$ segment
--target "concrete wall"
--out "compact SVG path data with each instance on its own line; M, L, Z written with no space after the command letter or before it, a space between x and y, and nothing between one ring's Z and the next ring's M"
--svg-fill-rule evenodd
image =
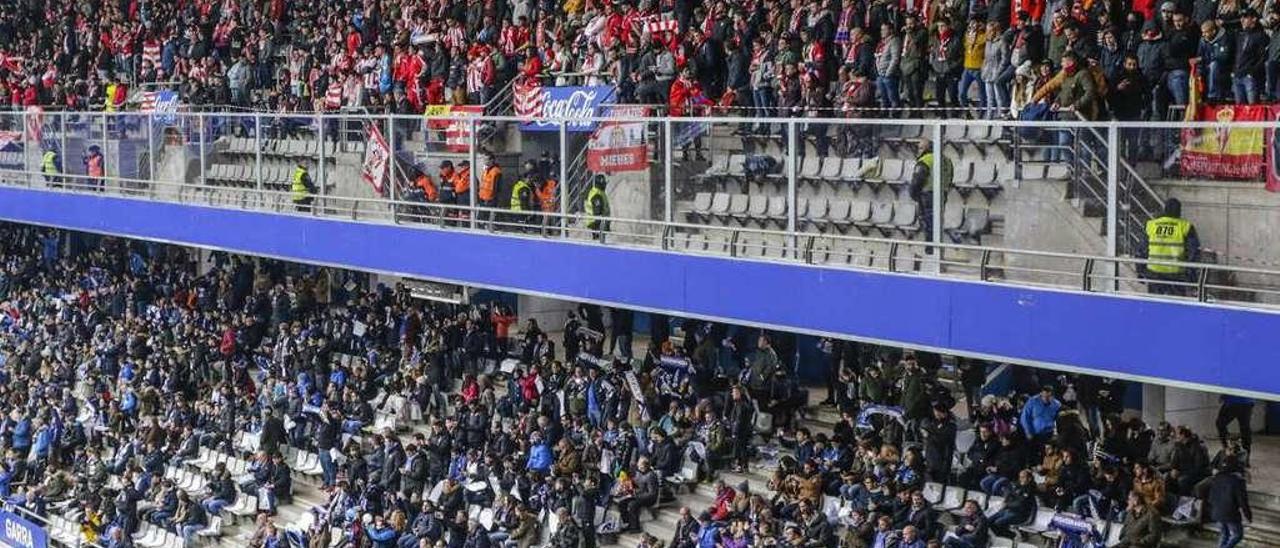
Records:
M1271 269L1280 267L1280 220L1280 193L1267 192L1262 184L1224 181L1158 181L1153 184L1154 190L1167 197L1179 198L1183 205L1183 216L1195 224L1202 246L1217 253L1218 263ZM1273 276L1266 277L1242 275L1242 282L1280 288L1280 279Z

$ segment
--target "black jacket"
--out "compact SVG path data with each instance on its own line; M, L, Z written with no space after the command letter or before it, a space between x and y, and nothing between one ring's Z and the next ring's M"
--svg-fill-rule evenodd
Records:
M1240 523L1242 518L1252 521L1252 513L1248 500L1245 482L1240 476L1222 470L1210 480L1207 502L1210 508L1210 517L1212 521L1221 522Z
M1256 26L1251 30L1242 29L1235 34L1235 56L1232 73L1236 77L1241 77L1251 75L1259 78L1263 73L1267 51L1270 41L1261 28Z

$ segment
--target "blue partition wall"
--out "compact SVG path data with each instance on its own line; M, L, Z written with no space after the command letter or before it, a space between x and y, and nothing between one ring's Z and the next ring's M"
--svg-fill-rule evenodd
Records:
M1082 369L1134 379L1280 398L1280 375L1271 370L1280 360L1280 349L1271 339L1280 329L1280 314L1224 307L893 274L676 254L563 241L366 223L14 188L0 188L0 219L155 240L500 289L812 333L841 336L1066 369Z

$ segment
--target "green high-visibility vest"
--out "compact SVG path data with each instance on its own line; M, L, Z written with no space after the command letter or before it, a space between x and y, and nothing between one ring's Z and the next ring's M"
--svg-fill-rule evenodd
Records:
M589 216L593 216L607 215L608 211L608 202L607 195L604 190L594 186L592 186L589 191L587 196L584 210ZM596 211L596 197L600 198L601 207L602 211Z
M917 161L927 167L930 175L926 180L922 190L926 191L932 191L933 187L933 181L932 172L934 160L932 152L927 152L919 157ZM944 156L942 164L941 182L944 188L952 182L953 172L953 166L951 160Z
M1179 274L1183 272L1183 267L1175 265L1155 262L1161 260L1181 262L1185 261L1186 253L1186 239L1192 227L1191 223L1181 218L1163 216L1146 222L1146 232L1148 239L1148 257L1151 262L1147 266L1148 270L1154 273L1165 274Z
M305 180L308 171L302 167L297 167L292 176L290 191L293 202L300 202L306 199L309 193Z
M521 201L521 194L524 192L530 191L530 184L524 179L520 179L515 184L512 189L509 205L509 209L512 211L522 211L523 207Z
M54 151L46 151L42 158L42 172L46 174L57 174L58 172L57 164L56 160L57 156Z

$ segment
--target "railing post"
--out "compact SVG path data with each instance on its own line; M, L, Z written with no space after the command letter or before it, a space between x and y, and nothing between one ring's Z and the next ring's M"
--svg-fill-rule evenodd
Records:
M477 173L479 169L479 165L477 161L478 125L475 117L471 117L469 121L469 130L470 134L469 145L469 178L468 191L470 227L474 229L477 225L478 209L479 205L477 199ZM490 220L490 227L494 226L492 217Z
M59 126L60 130L59 137L60 141L59 146L59 154L63 159L64 182L69 186L76 188L83 180L76 181L70 177L70 161L67 150L67 121L68 113L64 111L59 113Z
M665 251L669 249L669 241L671 237L673 229L671 225L663 225L661 240L660 244L660 248Z
M255 186L261 199L264 188L262 157L262 134L263 128L260 114L255 113L254 117L255 137L254 135L255 155L255 165L254 174ZM323 131L320 131L321 139L321 161L323 164L323 144L324 142Z
M319 134L321 153L317 169L318 181L317 179L318 194L323 195L325 187L327 187L327 167L324 159L323 150L325 145L327 122L325 113L317 113L318 124L317 125L320 129ZM345 128L341 126L341 119L335 123L339 124L335 129L340 141L346 140ZM320 205L310 208L313 213Z
M568 171L567 122L562 119L558 127L559 165L559 184L557 190L559 194L559 206L561 237L568 237L568 221L569 199L568 188L569 184ZM591 184L591 180L586 183Z
M673 200L673 134L672 136L673 125L670 118L666 118L663 122L664 153L664 220L669 223L674 221Z
M932 127L932 151L934 168L931 169L932 185L933 190L932 195L931 230L930 241L936 244L941 243L942 228L941 224L943 201L943 196L946 191L943 185L942 176L942 167L944 162L942 140L943 133L941 123L935 123ZM938 249L939 259L941 259L941 249Z
M148 156L148 178L150 182L149 186L154 186L158 180L156 152L157 147L155 142L153 118L151 114L148 114L146 119L147 123ZM117 119L117 126L121 125L121 121ZM185 146L183 156L185 157ZM116 150L119 150L119 145ZM118 168L117 173L120 173ZM180 182L185 183L185 180Z
M896 262L900 244L895 240L890 245L888 261L888 272L896 272Z
M787 219L787 230L793 249L795 244L793 239L796 228L797 177L797 130L795 121L788 121L788 127L787 190L787 204L788 208Z
M206 123L203 113L197 113L198 129L198 137L199 171L199 182L202 187L207 186L206 175L207 174L205 153L206 149L205 142L205 131ZM148 114L148 128L154 127L154 114Z
M107 185L107 181L110 175L109 163L108 140L108 132L109 118L105 110L102 114L102 126L100 138L101 146L101 152L103 160L103 179L101 183L104 189ZM148 159L152 158L155 153L151 141L151 137L149 132L148 137ZM154 181L155 177L154 170L148 173L148 178ZM117 157L117 162L116 175L120 175L120 170Z
M1209 269L1205 268L1199 268L1197 274L1197 297L1199 302L1207 302L1208 297L1207 290L1207 279L1209 275Z
M33 178L30 164L31 152L32 152L29 125L29 115L25 110L21 112L21 127L20 129L22 137L23 153L23 177L29 187L32 185Z
M1021 132L1021 127L1013 127L1011 129L1013 134L1012 143L1014 163L1014 173L1015 185L1020 185L1023 175L1022 143Z
M988 281L988 269L992 253L990 249L985 249L982 251L979 268L979 279L982 281Z
M392 220L393 224L398 223L397 185L396 172L396 149L395 120L392 114L386 114L386 120L388 155L388 166L387 195L390 201ZM370 124L376 123L376 120L370 120Z
M1118 130L1116 125L1113 121L1109 126L1107 132L1107 190L1106 194L1107 204L1106 220L1107 224L1107 236L1106 243L1108 256L1112 258L1116 257L1118 252L1118 172L1119 166L1118 143ZM1111 283L1112 291L1118 291L1118 282L1119 266L1117 262L1111 261Z
M1084 292L1092 292L1092 282L1091 278L1095 267L1096 259L1092 258L1087 258L1085 262L1082 274L1082 283L1081 285Z
M738 253L738 243L740 232L735 229L731 234L730 242L729 247L729 251L730 257L737 257Z

